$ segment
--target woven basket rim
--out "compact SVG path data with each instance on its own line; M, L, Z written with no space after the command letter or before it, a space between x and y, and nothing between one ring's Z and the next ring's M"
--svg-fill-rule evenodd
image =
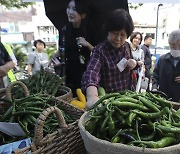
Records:
M10 83L6 89L6 95L7 99L12 100L12 93L11 93L14 86L17 85L23 88L25 95L25 96L29 96L30 94L30 93L27 87L23 82L19 81L15 81L11 83Z
M62 91L61 90L67 93L64 94L59 96L56 96L57 99L69 100L73 98L72 90L68 87L66 86L62 86L60 85L58 89L58 91Z
M78 125L78 126L80 130L81 136L83 136L82 133L86 135L86 139L90 140L87 142L96 142L96 144L101 144L101 145L103 144L109 147L116 148L127 149L130 151L131 150L135 152L136 151L141 151L143 150L145 152L159 152L163 150L164 151L169 151L173 148L177 150L177 149L180 150L180 143L175 145L170 146L162 148L155 149L151 148L144 148L144 149L141 147L134 146L118 143L112 143L108 141L96 138L96 137L92 135L85 129L84 124L86 123L84 123L86 119L90 113L89 112L85 112L81 117L79 120Z

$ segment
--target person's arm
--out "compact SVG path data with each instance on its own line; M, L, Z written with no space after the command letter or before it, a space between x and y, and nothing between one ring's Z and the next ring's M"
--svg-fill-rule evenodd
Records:
M10 62L6 62L4 65L0 66L0 77L3 77L7 75L7 72L15 67L15 65L13 61L8 61Z
M27 68L28 75L32 75L32 64L28 64L28 70Z
M34 53L30 53L27 58L28 60L28 67L27 71L28 75L32 75L32 69L35 62L36 56L36 54Z
M127 66L125 67L129 70L130 70L134 69L137 65L138 62L134 59L128 59L126 64Z
M159 63L160 59L159 58L158 62L155 67L153 71L152 80L152 91L154 91L158 90L159 84L159 74L160 64Z
M147 48L144 53L144 62L146 69L150 70L152 63L151 55L149 49Z
M92 51L92 55L86 70L83 75L82 80L82 88L83 90L86 94L87 102L86 106L87 108L91 106L99 99L98 97L98 93L97 88L99 84L100 80L101 73L100 73L102 62L101 57L102 59L102 55L101 55L99 50L95 48L93 52Z
M3 43L3 45L8 52L8 53L12 60L15 64L17 67L17 60L12 49L10 45Z
M79 38L75 38L77 39L77 43L83 46L88 48L90 52L93 50L94 46L93 46L87 41L86 41L84 37L77 37Z

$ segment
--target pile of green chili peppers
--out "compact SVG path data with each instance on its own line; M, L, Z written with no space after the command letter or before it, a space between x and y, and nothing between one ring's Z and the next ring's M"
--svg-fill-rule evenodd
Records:
M29 137L33 138L34 136L34 130L37 119L42 112L47 108L52 106L56 106L60 109L67 124L74 122L74 121L79 118L75 115L71 114L68 109L64 106L63 105L64 103L55 98L50 95L45 95L36 94L28 96L27 96L17 100L12 100L12 101L5 99L0 99L0 101L2 101L8 106L4 113L2 115L0 112L0 122L6 122L19 123L19 124L24 131L26 135L27 136L21 137L13 137L13 138L1 132L0 133L0 145L13 142L18 140L21 139ZM56 131L59 127L59 126L56 115L54 114L50 114L44 124L43 131L44 135L50 134Z
M107 94L99 99L89 110L89 116L85 123L85 129L94 136L100 139L106 140L113 143L119 143L137 146L141 147L154 148L161 148L180 143L180 110L177 111L173 110L173 107L170 101L165 99L159 95L150 93L138 93L130 91L122 91L120 92Z

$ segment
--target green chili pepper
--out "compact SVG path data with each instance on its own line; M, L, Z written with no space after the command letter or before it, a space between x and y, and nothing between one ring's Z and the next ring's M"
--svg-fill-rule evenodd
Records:
M113 105L120 107L126 107L130 108L137 109L144 111L148 111L149 109L146 107L141 105L128 102L127 102L113 101L112 104Z
M180 115L173 111L172 112L172 116L180 120Z
M124 102L129 102L138 104L143 105L141 101L140 103L140 101L130 97L125 96L127 97L122 97L114 100Z
M174 127L163 126L159 124L155 123L154 124L150 121L148 121L148 124L153 128L157 128L161 130L162 132L169 133L175 133L179 134L180 132L180 128L176 127L172 126Z
M111 141L113 143L118 143L120 141L120 137L118 136L116 136L112 138Z
M119 93L120 95L124 95L127 94L125 95L130 94L134 94L134 92L129 90L122 90L124 91L120 91Z
M35 102L26 102L21 104L21 107L27 106L25 107L31 106L29 107L38 106L44 106L48 105L41 101L37 101Z
M169 111L168 107L165 107L164 109L159 112L151 113L145 113L141 111L135 110L133 110L131 111L139 115L140 116L141 116L148 119L158 118L165 114Z
M32 119L28 116L27 115L26 119L28 123L34 127L35 123L36 122L32 121Z
M176 139L172 137L165 137L160 140L158 141L132 141L132 143L137 144L145 144L147 147L152 148L163 148L168 146L174 143L176 143Z
M141 140L146 141L153 140L153 139L155 136L156 132L154 130L152 133L146 136L141 136L141 138L140 136Z
M176 133L180 134L180 128L176 127L169 127L160 125L156 125L157 129L158 128L162 131L166 133Z
M89 133L93 135L95 133L97 126L98 119L94 119L93 121L89 121L86 123L85 128Z
M127 125L131 126L133 120L136 116L137 114L133 112L130 111L130 113L126 121Z
M109 94L108 94L102 97L92 106L88 109L86 110L88 111L94 108L100 104L106 99L110 98L111 97L115 97L119 95L119 93L111 93Z
M106 105L99 107L99 110L93 113L92 116L101 116L107 109L108 104L104 104Z
M176 123L174 122L170 123L172 124L172 126L180 127L180 122Z
M34 107L22 107L18 108L17 112L20 111L36 111L43 112L43 109Z
M121 128L120 131L119 129L113 138L112 136L111 142L114 143L118 143L120 140L119 135L122 130Z
M164 126L166 126L171 127L171 123L170 122L165 120L161 120L161 124Z
M36 115L40 115L41 113L42 112L34 111L18 111L20 112L16 112L12 115L24 115L29 114Z
M10 106L7 111L3 114L2 118L1 119L0 117L1 121L5 121L11 114L13 109L13 106Z
M115 110L119 112L116 112L123 116L125 116L125 117L129 115L129 113L124 111L120 109L116 106L115 105Z
M108 124L109 128L109 134L112 136L114 132L115 128L115 124L112 118L112 112L109 112L109 120Z
M117 112L116 111L116 115L117 119L121 122L119 123L125 124L126 122L123 116L121 115Z
M149 93L151 97L152 97L156 100L162 105L160 106L164 106L165 107L166 106L170 108L172 108L172 106L171 102L162 98L159 98L154 95L155 94Z
M22 120L23 126L24 124L25 131L28 135L30 133L28 129L28 121L26 121L26 117L25 116Z
M107 110L105 114L105 119L104 119L102 124L101 125L100 131L103 132L104 132L105 129L107 125L109 120L109 115L110 115Z
M151 109L153 110L151 111L159 112L160 110L149 100L143 97L140 96L138 97L141 102L146 106Z

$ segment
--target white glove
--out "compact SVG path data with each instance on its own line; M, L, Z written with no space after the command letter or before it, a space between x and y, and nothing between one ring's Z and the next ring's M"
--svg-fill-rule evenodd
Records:
M86 108L89 108L99 100L99 97L97 96L88 96L87 99Z
M86 108L88 108L92 106L94 104L99 100L97 88L94 86L89 86L86 90L86 97L87 99Z

